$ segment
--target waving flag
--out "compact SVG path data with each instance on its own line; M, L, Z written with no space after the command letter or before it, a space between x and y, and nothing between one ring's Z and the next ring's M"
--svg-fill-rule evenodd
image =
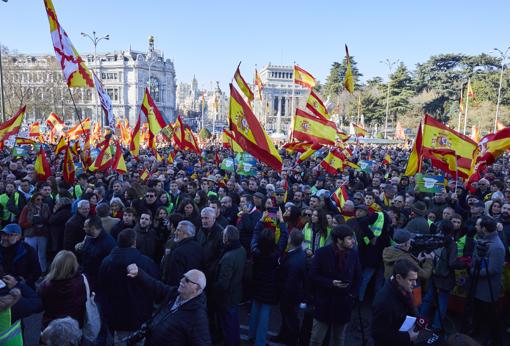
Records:
M41 145L38 152L34 166L34 169L37 175L38 180L41 181L46 181L51 175L51 171L49 163L47 159L45 151L43 150L43 146Z
M161 129L165 127L167 123L163 116L160 112L154 101L151 96L148 88L146 88L143 100L140 111L141 111L147 120L148 124L149 132L149 147L155 147L154 141L157 135L160 133Z
M334 123L323 118L320 118L313 116L298 108L294 118L294 125L292 129L292 134L293 138L303 141L307 141L325 145L333 145L335 141L337 129Z
M242 76L240 72L240 67L238 66L235 73L234 78L236 81L240 89L250 102L252 102L254 98L254 94L253 93L246 82Z
M64 123L58 116L58 115L52 112L48 117L46 121L46 123L51 130L54 131L58 131L56 132L62 131L64 127Z
M131 133L130 150L131 153L136 159L139 155L140 148L141 130L141 119L139 114L136 124Z
M76 50L67 34L60 24L57 17L53 4L51 0L44 0L50 26L50 32L57 60L63 72L68 87L93 87L94 85L91 74L79 54Z
M354 90L354 82L353 77L352 70L349 53L347 45L345 45L346 57L346 65L347 63L344 81L344 86L347 91L352 94Z
M29 138L17 137L16 138L15 145L34 145L35 143L35 141Z
M315 79L310 73L296 65L294 65L294 69L293 73L294 79L294 83L305 87L311 89L316 85L316 81Z
M112 169L118 173L119 173L123 174L127 172L127 169L125 161L123 156L123 152L121 147L119 141L115 141L115 153L113 159L112 165Z
M256 68L255 70L255 83L258 89L259 99L262 100L262 92L264 88L264 86L262 82L261 78Z
M336 205L340 212L342 212L343 206L344 208L345 203L349 198L346 189L344 185L342 185L332 194L331 198L336 204Z
M328 120L330 119L330 115L329 115L326 107L323 102L319 97L312 89L309 96L307 100L306 107L309 110L315 115L320 118L325 118L323 119Z
M420 122L415 140L413 146L411 153L408 160L404 174L404 176L414 176L416 173L421 172L422 164L423 137L422 132L422 123Z
M331 150L328 154L323 160L320 164L321 166L328 174L335 175L339 174L343 169L343 161L347 158L342 153L337 150Z
M230 98L229 121L230 128L240 146L249 153L272 168L280 172L282 168L282 160L277 150L269 137L258 121L255 115L232 84L230 84Z
M222 143L224 147L232 149L235 153L240 153L244 151L236 141L231 131L227 129L224 129L222 133Z
M368 133L368 131L362 127L358 125L354 124L353 125L353 126L356 137L366 137Z
M74 183L75 179L75 167L72 154L70 148L69 144L65 151L63 166L63 178L67 183L72 184Z
M104 113L107 126L114 128L115 126L115 118L113 112L113 107L112 102L110 97L104 89L103 85L94 72L93 73L94 84L100 100L101 107Z
M22 124L24 119L25 114L26 106L22 106L14 116L6 121L0 124L0 142L5 140L12 135L17 135Z
M90 118L87 118L75 125L74 127L67 131L67 136L71 139L76 139L82 135L86 136L90 135L91 127L91 122Z

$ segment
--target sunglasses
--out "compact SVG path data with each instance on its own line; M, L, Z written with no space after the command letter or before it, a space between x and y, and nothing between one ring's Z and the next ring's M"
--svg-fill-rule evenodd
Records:
M191 283L196 285L199 286L200 286L199 284L189 279L189 278L185 276L183 277L185 282L187 283Z
M146 197L149 198L153 198L157 196L151 194L147 194Z

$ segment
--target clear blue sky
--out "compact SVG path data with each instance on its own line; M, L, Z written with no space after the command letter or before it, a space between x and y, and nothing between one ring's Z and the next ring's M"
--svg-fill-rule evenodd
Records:
M380 61L386 59L399 59L412 69L417 62L425 62L431 55L445 53L477 54L490 51L494 46L503 49L510 44L510 28L508 24L510 1L447 1L443 0L417 1L408 0L394 1L289 1L285 0L229 1L98 0L53 0L60 21L80 53L93 51L90 41L80 36L81 31L110 35L112 40L100 43L98 51L127 49L146 50L147 36L153 34L156 38L156 48L164 50L165 56L174 59L178 81L189 82L195 74L201 87L209 87L211 81L220 81L223 89L231 78L238 62L242 61L241 71L250 82L255 64L261 67L269 62L290 65L295 61L323 82L327 76L332 62L342 60L344 53L344 43L348 44L350 52L356 59L364 80L376 76L386 77L388 70ZM24 53L53 53L43 0L9 0L8 3L0 2L0 43Z

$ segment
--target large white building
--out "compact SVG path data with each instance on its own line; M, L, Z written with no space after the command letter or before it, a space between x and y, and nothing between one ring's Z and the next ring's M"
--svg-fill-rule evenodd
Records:
M135 124L146 87L149 85L149 73L151 94L159 109L169 121L173 121L176 116L176 75L173 61L164 58L164 53L154 48L154 39L150 36L148 51L144 52L132 50L118 51L106 53L98 53L96 57L92 54L81 54L88 67L94 70L102 82L105 89L112 99L114 114L122 118L127 116L130 123ZM4 78L12 82L12 88L5 84L6 101L8 97L16 98L16 94L26 94L24 102L28 102L27 116L30 120L34 119L41 120L46 118L51 111L61 114L68 125L77 121L68 90L64 81L62 72L56 61L54 55L39 55L17 54L6 57L8 61L4 66ZM89 117L95 120L97 112L101 115L101 106L96 107L97 92L93 88L71 88L73 98L81 118ZM17 87L17 92L12 92Z
M290 126L292 117L295 113L295 109L299 107L303 108L306 103L309 93L308 89L294 83L293 76L293 66L289 66L273 65L269 63L259 72L263 85L262 100L260 100L255 86L253 86L253 90L256 95L255 105L254 103L255 112L267 131L284 134L290 133Z

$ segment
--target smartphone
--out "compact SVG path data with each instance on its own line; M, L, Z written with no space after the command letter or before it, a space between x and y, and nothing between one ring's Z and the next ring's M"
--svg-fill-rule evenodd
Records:
M272 208L267 208L268 214L269 217L275 219L276 219L278 208L270 207Z

